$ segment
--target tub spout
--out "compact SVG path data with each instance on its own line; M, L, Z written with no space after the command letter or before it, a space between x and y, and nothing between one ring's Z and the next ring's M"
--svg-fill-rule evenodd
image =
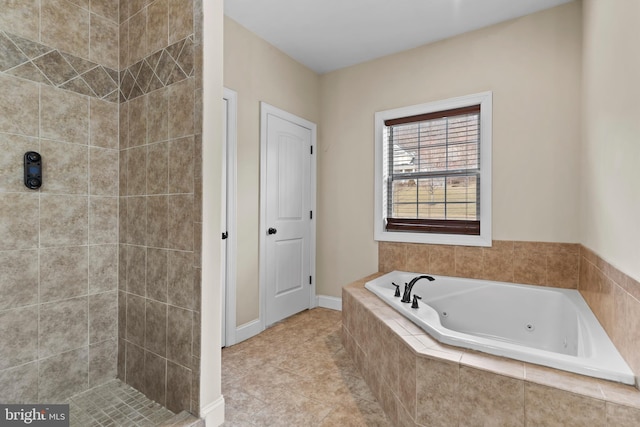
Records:
M415 277L409 283L405 284L405 288L404 292L403 297L400 302L406 303L410 303L411 301L411 293L412 289L416 282L422 279L426 279L430 281L434 281L435 280L432 276L424 275L423 275Z

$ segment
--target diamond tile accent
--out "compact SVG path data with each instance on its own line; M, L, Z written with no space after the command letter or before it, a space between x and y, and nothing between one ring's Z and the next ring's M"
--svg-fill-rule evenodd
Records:
M88 96L99 98L111 102L119 102L118 87L118 71L101 66L93 62L84 59L17 36L4 31L0 31L0 72L4 72L13 76L71 91ZM135 79L131 85L135 84Z

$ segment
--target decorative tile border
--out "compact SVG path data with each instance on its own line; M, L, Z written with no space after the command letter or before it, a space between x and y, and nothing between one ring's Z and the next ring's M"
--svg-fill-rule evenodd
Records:
M118 102L118 71L102 66L98 64L26 39L4 31L0 31L0 71L21 78L67 90L112 102Z
M173 84L194 76L194 50L193 35L156 52L139 61L120 73L120 102L131 100L160 88Z

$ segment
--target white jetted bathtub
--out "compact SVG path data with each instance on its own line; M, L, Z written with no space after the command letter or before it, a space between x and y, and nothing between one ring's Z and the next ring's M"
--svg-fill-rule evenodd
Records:
M416 294L422 298L418 302L419 308L411 308L412 303L402 303L401 298L394 296L395 288L392 283L399 285L401 297L407 282L423 274L395 271L367 282L364 286L440 342L564 370L632 385L635 384L634 374L620 355L578 291L574 290L430 275L434 280L421 279L415 283L411 293L411 301Z

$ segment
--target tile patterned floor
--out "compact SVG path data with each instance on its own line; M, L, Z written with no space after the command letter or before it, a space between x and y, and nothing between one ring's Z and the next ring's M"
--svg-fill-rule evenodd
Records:
M149 427L162 425L173 418L175 414L157 403L150 400L143 394L119 380L114 380L69 398L70 410L70 427L94 427L102 426L125 427Z
M390 426L389 421L341 344L341 312L321 308L317 308L296 315L274 326L257 336L222 351L222 390L225 400L225 427L276 426L290 427L313 426L321 427L374 426Z

